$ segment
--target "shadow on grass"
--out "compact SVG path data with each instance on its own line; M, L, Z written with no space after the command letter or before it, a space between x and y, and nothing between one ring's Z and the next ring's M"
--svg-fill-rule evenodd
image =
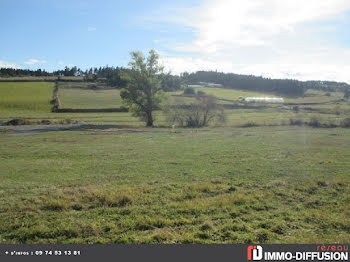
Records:
M115 129L119 129L130 132L136 132L145 131L145 128L141 127L124 125L105 125L85 124L59 124L55 125L29 125L15 126L11 126L11 130L14 131L8 134L15 135L26 135L42 133L48 132L65 131L71 131L94 130L100 130ZM0 130L7 129L4 127L0 127Z

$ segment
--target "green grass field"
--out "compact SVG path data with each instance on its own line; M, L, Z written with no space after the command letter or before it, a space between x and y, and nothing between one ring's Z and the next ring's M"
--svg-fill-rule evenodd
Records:
M284 97L283 96L269 93L264 93L247 91L234 89L217 88L201 87L196 87L195 90L197 91L201 90L207 94L217 96L215 97L233 100L238 100L239 96L245 97L283 97L285 101L285 102L290 103L322 103L331 102L343 98L343 93L339 92L327 92L316 90L312 90L310 89L306 91L304 97L290 98L292 97Z
M347 243L350 238L350 162L350 129L318 129L294 127L260 127L242 129L232 128L181 129L174 133L167 129L118 129L58 132L22 137L0 136L0 157L1 182L0 189L0 242L5 243L253 243Z
M58 93L61 104L61 108L73 108L77 109L96 108L120 108L122 105L122 101L120 95L120 90L115 89L101 90L92 90L73 88L60 88Z
M198 87L194 89L197 91L202 91L209 95L213 95L219 98L221 98L233 100L238 100L239 96L246 97L259 97L263 96L270 97L275 97L277 96L270 93L263 93L247 91L234 89L216 88L202 87Z
M129 113L61 113L59 114L50 112L51 106L48 102L52 96L52 89L53 83L13 83L0 83L0 92L4 93L0 98L0 106L1 112L0 117L0 121L7 121L16 118L26 118L33 121L39 121L43 119L48 119L53 122L60 122L68 119L75 122L91 124L109 124L135 126L140 126L145 125ZM313 117L318 117L322 123L333 123L338 124L346 117L350 116L350 101L336 102L329 101L341 99L341 93L331 93L331 96L325 96L324 92L310 90L304 98L297 98L291 99L287 102L298 102L303 103L310 102L310 99L320 103L326 99L327 103L312 105L310 111L302 108L311 106L300 106L300 112L296 113L293 110L291 105L288 110L279 110L277 105L268 105L264 108L249 109L245 108L226 110L227 122L220 125L231 126L241 126L249 123L253 123L257 125L283 125L288 124L289 119L300 119L304 121L308 121ZM102 84L97 84L96 88L92 88L93 83L65 82L59 83L59 95L62 108L116 108L122 106L122 102L119 93L120 91L116 89L106 89ZM203 91L203 90L208 94L212 94L220 98L230 99L234 100L241 96L250 96L267 95L236 90L219 88L196 88ZM168 93L168 100L164 103L165 107L169 104L175 105L188 104L193 102L195 98L187 97L173 97L172 94L181 94L182 91ZM162 112L155 112L156 126L169 126L173 123L166 122ZM230 102L219 101L223 104L229 105Z
M143 123L129 113L52 113L49 101L52 99L54 83L40 82L0 82L0 123L8 121L12 119L19 118L27 119L34 122L39 122L44 119L48 119L54 123L59 123L67 119L81 123L94 124L117 124L137 126L143 125ZM64 82L62 85L66 88L60 88L60 93L63 97L61 102L64 106L76 108L96 108L121 107L121 99L119 95L119 90L96 90L86 89L92 84L80 83L69 83Z
M312 128L304 126L289 126L289 119L308 121L313 117L319 118L322 123L339 123L350 114L349 101L340 101L341 93L333 93L329 96L322 92L309 91L304 98L295 98L289 101L324 101L324 104L300 106L297 113L290 107L281 108L277 105L269 105L259 108L226 109L227 122L220 127L214 126L200 129L180 128L172 130L160 111L155 112L156 128L145 128L143 122L127 113L52 113L48 102L52 97L53 83L0 83L0 122L16 118L35 120L48 119L57 122L67 119L87 124L116 125L112 128L53 132L18 137L12 129L0 132L0 243L321 243L347 243L350 239L350 129L340 128ZM117 90L94 88L88 83L66 83L59 90L60 101L65 107L82 108L98 108L119 107L121 103ZM216 88L201 89L207 93L228 99L236 99L240 96L255 96L259 94ZM165 104L190 104L195 99L190 97L174 97L169 95L169 99ZM249 122L260 126L239 128Z
M0 114L5 114L9 112L50 112L51 107L49 102L52 98L52 95L54 83L38 82L23 82L18 83L14 82L0 82Z

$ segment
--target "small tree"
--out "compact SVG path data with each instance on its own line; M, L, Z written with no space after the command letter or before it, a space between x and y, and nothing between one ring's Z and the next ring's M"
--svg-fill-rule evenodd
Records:
M189 105L184 108L178 108L167 112L168 121L178 124L179 126L194 127L203 127L208 125L211 121L225 122L225 116L224 111L222 107L216 103L216 98L213 96L196 96L196 102Z
M159 75L163 72L163 68L158 63L159 55L154 50L150 50L147 60L142 53L138 51L131 52L131 60L129 63L130 70L125 71L122 75L122 79L126 80L127 86L122 89L120 95L123 100L130 108L134 115L140 117L144 122L145 120L147 126L153 126L154 121L153 112L155 110L160 109L160 105L165 96L161 88L161 81Z
M195 89L192 87L186 87L184 90L184 95L195 95Z

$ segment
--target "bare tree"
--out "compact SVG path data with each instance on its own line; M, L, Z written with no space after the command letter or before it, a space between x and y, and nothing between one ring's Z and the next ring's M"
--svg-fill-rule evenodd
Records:
M185 105L180 108L171 109L166 112L167 120L180 126L193 127L203 127L209 125L211 122L216 121L222 123L226 120L223 108L217 104L217 99L213 96L196 96L196 102L189 105Z

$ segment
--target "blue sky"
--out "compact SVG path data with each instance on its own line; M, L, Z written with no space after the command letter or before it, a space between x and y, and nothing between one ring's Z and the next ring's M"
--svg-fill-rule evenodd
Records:
M43 67L49 70L72 64L82 67L105 65L126 65L129 58L129 51L138 50L146 51L153 48L158 49L157 39L188 39L192 36L179 25L168 23L161 23L142 21L147 17L151 17L152 12L170 4L173 1L101 1L31 0L27 1L11 0L1 0L0 5L0 33L3 37L0 43L1 47L0 60L15 64L22 68L32 68ZM32 64L26 64L23 62L29 62L32 58Z
M93 66L113 65L126 66L129 59L129 52L136 49L145 52L155 48L161 55L161 62L175 74L183 71L214 70L283 78L336 80L350 82L350 0L286 0L282 1L270 0L222 0L138 1L46 0L0 0L0 33L2 37L0 43L0 66L51 70L75 65L84 69Z

